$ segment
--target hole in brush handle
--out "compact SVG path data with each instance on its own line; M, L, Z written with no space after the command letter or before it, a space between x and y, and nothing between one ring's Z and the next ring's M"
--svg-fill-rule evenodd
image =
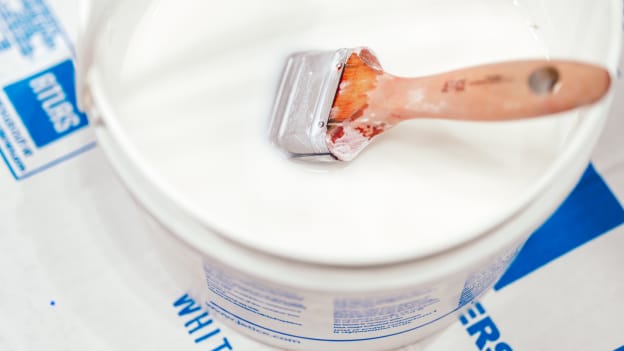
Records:
M556 68L551 66L546 66L548 67L543 67L536 70L530 75L529 80L529 85L531 90L534 94L542 96L552 93L557 85L560 79L560 73Z

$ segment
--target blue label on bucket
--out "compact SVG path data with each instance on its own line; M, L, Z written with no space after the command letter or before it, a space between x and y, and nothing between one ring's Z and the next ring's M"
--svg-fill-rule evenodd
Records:
M23 0L21 1L0 1L0 22L2 25L0 35L0 52L15 49L21 56L28 57L33 57L37 50L41 48L49 50L53 50L57 48L57 39L65 35L49 8L43 0Z
M39 148L43 147L87 125L87 117L77 109L74 81L74 68L71 61L67 60L51 68L5 87L4 90L31 137L35 145Z
M14 1L0 0L0 65L12 68L0 74L0 84L3 88L0 92L0 155L7 166L10 174L14 179L19 180L27 178L93 148L95 137L89 129L86 115L77 109L74 67L72 61L73 47L47 4L42 0L28 0Z

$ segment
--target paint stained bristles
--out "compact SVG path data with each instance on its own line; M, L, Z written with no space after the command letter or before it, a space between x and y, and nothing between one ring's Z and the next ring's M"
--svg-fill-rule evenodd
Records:
M351 122L361 117L365 112L368 107L369 97L369 93L375 89L377 82L377 76L384 74L375 56L369 50L363 50L359 53L353 53L347 60L330 115L328 122L328 129L327 134L333 142L340 138L344 135L343 124L346 121Z

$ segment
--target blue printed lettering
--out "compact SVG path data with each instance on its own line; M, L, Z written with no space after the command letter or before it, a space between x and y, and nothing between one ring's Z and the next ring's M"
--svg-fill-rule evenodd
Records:
M482 304L477 302L468 310L466 314L462 315L459 319L462 325L466 326L466 330L471 337L477 336L475 343L479 350L490 351L513 351L512 347L508 344L500 340L502 334L492 318L488 316L486 311Z
M511 347L508 344L504 343L500 343L498 344L497 344L494 351L513 351Z
M75 74L73 64L69 59L44 71L6 86L4 90L35 145L41 148L66 136L89 124L85 114L77 110L74 80Z
M213 324L213 321L210 317L209 313L203 310L199 304L187 294L186 294L177 299L172 305L181 309L178 313L180 317L197 313L196 315L192 315L190 320L186 321L184 325L188 330L188 334L191 335ZM221 333L221 329L217 328L211 330L200 336L194 339L194 343L198 344L211 339ZM234 350L228 339L223 337L220 345L212 349L212 351L217 351Z
M221 330L219 329L215 329L217 330L212 331L205 335L194 340L195 343L200 343L211 338L212 337L220 333Z
M22 55L28 57L33 56L35 50L34 37L38 36L43 44L49 49L53 49L57 46L55 40L62 32L56 20L49 10L43 0L21 0L21 9L15 9L15 2L10 5L4 2L0 2L0 17L5 23L2 34L3 38L0 42L0 51L7 50L13 46L17 47Z
M81 121L75 110L74 106L65 98L67 97L61 85L58 83L55 75L51 73L47 73L39 77L32 79L29 84L37 98L42 104L42 108L46 113L53 125L54 130L58 133L63 133L70 129L79 125Z
M0 129L0 139L2 139L4 145L7 149L9 154L9 158L14 162L17 168L21 171L25 171L26 169L25 165L23 163L17 154L12 144L3 130Z
M476 341L476 344L479 350L483 350L485 346L488 342L492 342L497 341L500 337L500 333L493 321L488 317L470 326L467 330L470 336L473 336L478 333L478 337Z
M189 334L192 334L201 329L213 323L212 319L207 318L209 317L208 312L204 312L204 313L189 321L184 326L188 328L195 324L194 328L189 330Z
M196 312L201 310L201 307L195 303L195 301L186 294L180 298L176 301L173 303L174 307L178 307L184 304L184 308L178 313L179 316L183 316L192 313Z
M4 104L0 103L0 114L4 123L7 127L16 144L20 146L24 157L29 157L33 155L33 151L29 143L18 128L6 109Z
M211 351L220 351L229 350L233 350L233 349L229 342L227 338L224 338L223 340L223 344L216 348Z

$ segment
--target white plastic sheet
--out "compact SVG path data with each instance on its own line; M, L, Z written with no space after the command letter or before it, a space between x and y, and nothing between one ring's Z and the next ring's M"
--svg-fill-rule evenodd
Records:
M193 307L166 274L155 248L149 246L149 231L138 208L118 180L94 141L93 134L76 110L76 117L65 111L64 118L78 118L77 122L52 120L54 113L43 109L42 120L24 120L15 106L29 106L29 99L45 102L37 94L19 99L20 81L50 73L58 78L40 89L62 89L69 105L74 104L62 64L72 56L72 39L66 35L77 23L75 2L67 0L0 0L0 69L0 116L0 149L4 158L0 165L0 318L0 350L156 350L261 351L270 349L244 337L214 321L200 331L190 333L198 324L191 321L205 312ZM595 152L592 165L577 188L561 209L529 242L514 265L497 286L449 329L417 345L406 347L404 351L475 350L590 350L605 351L624 350L624 330L621 317L624 313L624 220L624 83L619 79L616 83L618 91L608 126ZM32 126L44 123L70 123L68 128L54 138Z

